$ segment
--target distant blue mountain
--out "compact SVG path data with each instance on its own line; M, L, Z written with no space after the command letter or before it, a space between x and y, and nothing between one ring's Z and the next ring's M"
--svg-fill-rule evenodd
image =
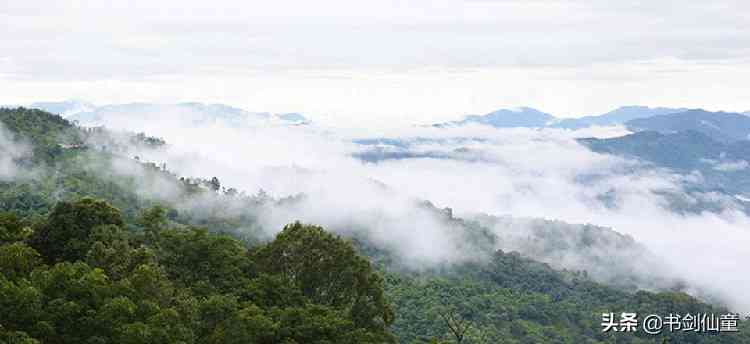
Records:
M551 122L555 120L554 116L529 107L522 107L514 109L502 109L483 115L471 115L467 116L462 120L432 125L436 127L443 127L456 126L468 124L481 124L501 128L524 127L530 128L545 127Z
M683 112L637 119L629 121L625 124L630 130L635 131L649 130L664 133L672 133L686 131L694 131L699 132L715 140L723 142L729 142L741 140L748 140L750 137L750 117L738 113L718 112L711 112L699 109L694 109Z
M460 145L475 143L488 142L484 138L468 137L433 138L423 137L416 137L414 138L365 138L352 140L353 142L361 146L362 150L352 155L363 162L378 162L390 160L413 159L427 158L432 159L444 159L468 161L476 161L481 160L481 157L475 157L469 149ZM429 145L439 146L452 148L444 149L437 148L425 151L420 149L413 150L414 146Z
M726 153L731 149L729 145L713 139L706 135L696 131L685 131L668 134L664 134L654 131L643 131L620 137L604 139L587 138L578 140L595 152L606 153L652 162L664 167L685 171L698 169L708 161L718 161L722 159L750 159L750 156L745 156L746 152L739 150L730 156Z
M284 114L279 114L277 115L280 119L288 121L297 122L308 122L308 119L302 115L298 113L282 113Z
M178 119L185 123L200 125L216 123L222 123L233 126L237 126L254 121L267 120L271 115L267 113L251 113L241 109L219 104L206 104L194 102L184 102L186 103L170 104L135 103L107 105L98 107L90 111L80 112L72 115L68 118L86 125L106 125L113 121L124 120L129 118L136 119L159 118L163 119L170 118Z
M688 110L684 108L675 108L636 106L623 106L601 115L573 118L559 119L550 114L528 107L523 107L515 109L503 109L483 115L467 115L463 120L436 124L432 126L439 127L458 126L473 123L487 125L499 128L509 128L516 127L535 128L546 127L572 129L578 129L593 126L606 126L622 124L634 119L645 118L653 116L682 112Z
M601 115L589 116L578 118L563 119L551 125L553 127L571 129L578 129L593 126L606 126L622 124L634 119L651 117L652 116L668 114L686 111L688 109L682 108L649 107L645 106L623 106Z
M134 103L97 106L80 100L69 100L60 102L41 102L30 104L30 108L37 108L60 115L83 125L91 126L106 125L118 121L155 118L165 119L169 117L187 123L201 125L219 123L236 127L264 123L297 124L307 124L311 122L302 115L297 113L274 114L266 112L249 112L242 109L221 104L207 104L196 102L186 102L175 104Z
M750 141L742 140L731 142L718 141L700 132L689 130L667 134L651 131L643 131L621 137L604 139L588 138L577 140L595 152L610 154L643 161L660 168L666 168L684 175L692 174L697 171L701 177L698 181L686 177L683 182L687 195L673 194L664 194L674 211L700 212L705 210L718 211L723 207L722 201L736 201L746 213L750 213L750 151ZM698 194L709 192L724 196L710 201Z
M65 100L67 101L51 102L38 102L30 104L29 107L43 110L54 114L58 114L64 117L67 117L76 113L85 112L94 110L96 106L87 102L79 100Z

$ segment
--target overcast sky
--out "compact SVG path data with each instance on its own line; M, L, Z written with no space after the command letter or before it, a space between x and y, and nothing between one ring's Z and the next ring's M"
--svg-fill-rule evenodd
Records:
M596 114L627 104L692 107L738 111L750 110L750 1L554 1L550 0L398 1L380 0L367 2L348 0L299 1L121 1L115 5L100 1L63 1L3 0L0 9L0 104L21 104L35 101L80 98L99 104L140 101L159 102L197 101L226 103L253 111L302 112L321 121L355 123L400 123L429 122L453 118L469 113L485 113L498 108L529 105L562 117Z

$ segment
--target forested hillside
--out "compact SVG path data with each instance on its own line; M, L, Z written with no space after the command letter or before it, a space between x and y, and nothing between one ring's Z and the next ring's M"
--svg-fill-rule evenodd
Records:
M292 223L282 228L266 229L256 218L271 205L292 205L304 196L276 199L262 192L249 196L209 176L178 177L158 163L137 160L119 146L133 144L158 146L169 143L143 135L81 129L59 117L38 110L0 109L0 123L13 139L2 147L21 152L13 156L14 168L0 177L0 343L526 343L750 343L750 325L742 320L738 333L705 334L688 331L665 332L655 337L644 333L601 332L602 313L636 312L642 314L728 313L724 306L707 304L681 291L636 291L627 283L600 284L585 271L562 270L514 252L494 251L496 241L509 240L486 229L503 221L491 217L478 222L461 220L425 202L424 206L445 219L470 251L489 251L486 259L413 267L388 247L356 231L341 237L313 224ZM619 248L633 246L629 239L592 227L580 231L573 241L550 245L559 236L574 229L539 221L535 239L523 243L553 259L560 250L587 249L595 253L603 242ZM615 264L593 253L588 256L599 264Z
M0 340L9 343L380 343L394 341L387 328L394 316L383 294L381 278L372 271L368 262L356 254L350 244L316 227L294 224L287 226L273 242L249 250L235 239L194 228L176 228L169 225L161 208L152 208L139 219L137 231L126 230L119 211L102 201L85 198L74 203L60 202L44 220L27 222L11 213L2 213L3 244L0 248L3 275L0 279L1 325Z

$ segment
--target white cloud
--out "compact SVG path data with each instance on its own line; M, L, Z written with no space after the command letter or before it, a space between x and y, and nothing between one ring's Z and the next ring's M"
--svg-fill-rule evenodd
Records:
M19 176L20 168L18 165L18 159L29 156L31 152L30 147L26 144L20 141L15 140L12 134L0 123L0 181L6 181L18 178Z
M724 162L716 164L713 168L716 170L721 171L738 171L742 170L747 169L748 165L749 165L747 161L743 160L738 160L740 161L736 161Z
M466 250L454 230L428 212L415 207L414 199L427 199L441 207L451 207L460 216L472 217L477 213L563 220L570 223L589 223L608 227L633 237L654 253L658 259L635 259L630 253L622 252L622 259L634 258L621 264L643 278L678 278L686 281L692 292L717 299L743 311L750 309L742 290L750 286L750 279L736 272L742 271L741 262L750 259L746 248L750 242L750 218L738 211L734 200L708 193L687 195L682 189L682 183L700 181L693 175L683 176L660 170L644 169L636 162L591 152L574 141L574 137L617 134L622 128L593 128L583 132L554 129L496 129L479 125L444 129L417 127L386 130L329 128L316 126L231 129L218 124L200 127L174 127L155 118L145 122L119 122L133 129L148 129L149 133L164 136L171 145L165 153L142 155L149 161L165 161L168 168L184 176L219 177L223 185L237 187L250 193L262 188L277 197L305 193L310 198L292 208L270 208L258 215L266 230L276 231L285 223L296 220L314 223L341 231L368 228L371 238L387 247L394 247L412 264L460 260L474 257ZM350 141L362 137L404 138L411 153L440 153L447 159L421 158L388 160L375 164L361 162L351 156L364 148ZM671 211L662 191L683 196L687 202L710 201L724 209L719 213L682 214ZM561 256L552 263L572 268L585 268L585 256ZM512 227L501 226L495 229L505 236ZM511 249L520 247L507 242L497 248ZM598 267L601 276L606 267Z

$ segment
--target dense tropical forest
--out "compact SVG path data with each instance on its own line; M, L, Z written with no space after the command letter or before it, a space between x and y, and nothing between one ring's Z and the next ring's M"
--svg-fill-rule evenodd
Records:
M602 313L635 312L639 314L729 313L726 308L696 299L681 290L639 291L624 287L627 283L600 283L586 272L557 269L514 252L494 251L490 242L503 239L489 233L482 224L458 219L426 202L422 205L451 224L471 248L489 250L488 259L416 268L401 263L397 254L358 232L343 237L313 224L291 223L269 235L256 216L271 204L293 204L306 195L277 199L261 191L253 196L221 183L218 178L207 176L178 177L162 165L128 155L130 146L159 147L170 143L143 133L119 133L100 128L81 128L58 116L35 109L0 109L1 136L0 153L11 159L0 179L0 343L561 343L750 343L750 323L742 320L736 333L707 334L688 331L665 332L655 336L642 332L602 332ZM592 245L602 239L604 231L587 228L583 245Z

